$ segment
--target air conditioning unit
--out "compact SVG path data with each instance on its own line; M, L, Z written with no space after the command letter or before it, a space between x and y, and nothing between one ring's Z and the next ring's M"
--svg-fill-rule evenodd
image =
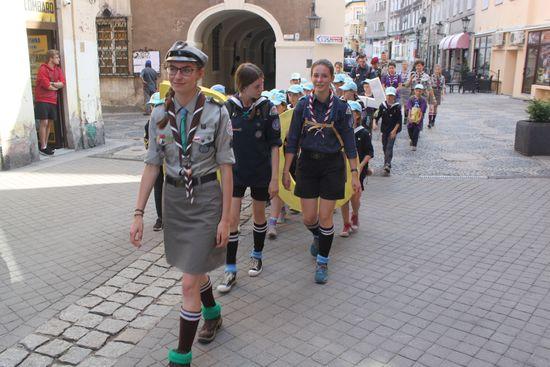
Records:
M497 32L493 34L492 42L493 46L503 46L505 42L504 35L504 33L502 32Z
M525 32L523 31L513 31L515 32L511 32L509 38L509 43L510 45L523 46L523 45L525 41Z

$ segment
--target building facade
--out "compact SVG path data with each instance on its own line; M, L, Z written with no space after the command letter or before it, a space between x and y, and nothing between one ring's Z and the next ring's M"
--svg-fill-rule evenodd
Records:
M475 21L475 0L426 0L424 13L427 17L426 25L423 30L421 43L422 47L420 54L426 60L427 64L430 68L436 64L441 65L443 69L448 71L451 76L455 79L459 77L461 70L472 70L473 66L471 62L473 48L472 37Z
M106 64L108 68L100 69L102 100L103 106L137 106L143 104L142 87L138 74L146 59L150 59L160 75L160 79L167 79L162 66L164 55L176 39L186 40L204 50L210 56L202 85L224 84L230 92L234 89L233 77L236 67L243 62L252 62L261 67L265 74L265 88L288 88L290 73L297 72L308 78L312 61L319 58L326 58L332 61L342 61L344 41L344 15L345 3L331 0L300 1L288 0L275 1L261 0L233 0L185 1L184 7L181 0L167 0L155 6L155 14L151 17L151 2L143 0L104 0L101 6L103 10L97 21L113 32L104 34L112 38L117 36L115 29L121 29L118 35L126 41L118 48L116 39L99 40L107 61L112 60L121 66ZM117 54L109 59L110 53Z
M389 57L394 60L398 61L402 61L406 60L411 61L418 56L418 52L419 44L421 19L423 15L422 0L389 0L388 23L388 31L387 48L389 52Z
M365 24L366 2L365 0L353 0L346 3L345 8L344 33L346 47L358 53L364 52L365 46Z
M387 27L389 10L388 1L390 0L372 0L367 1L366 23L365 35L366 41L366 46L365 51L368 57L379 56L384 51L388 51L387 37L388 33Z
M5 81L10 87L13 99L4 105L3 118L0 123L0 156L3 170L23 166L39 160L36 123L33 104L33 90L37 70L45 58L48 49L56 49L60 51L61 63L67 81L58 100L58 118L51 127L51 131L48 143L57 148L82 149L104 143L104 131L102 117L98 71L97 44L95 28L95 16L100 8L95 1L86 2L45 0L14 1L9 12L3 12L0 17L4 34L10 37L3 37L4 45L10 54L4 61L6 69Z
M475 8L476 14L473 63L477 70L494 77L498 75L501 82L500 91L505 94L521 98L541 98L550 99L550 10L548 0L478 0Z

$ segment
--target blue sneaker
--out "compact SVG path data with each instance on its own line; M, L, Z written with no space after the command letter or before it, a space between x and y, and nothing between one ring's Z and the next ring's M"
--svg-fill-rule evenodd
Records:
M327 282L328 278L328 268L327 264L321 264L317 263L317 265L315 273L315 282L319 284L324 284Z
M313 242L310 247L310 252L313 257L317 257L319 250L319 238L315 236Z

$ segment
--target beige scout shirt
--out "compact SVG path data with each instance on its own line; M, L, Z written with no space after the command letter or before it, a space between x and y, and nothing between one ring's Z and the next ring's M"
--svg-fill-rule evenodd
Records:
M234 164L235 160L232 145L232 129L227 109L208 99L204 105L200 122L195 133L191 154L191 167L193 177L199 177L217 170L218 166L224 164ZM156 123L164 118L166 112L163 104L155 108L152 112L149 127L149 146L145 160L145 164L161 165L164 158L166 175L179 179L181 168L179 158L179 151L168 123L164 129L159 129ZM198 94L184 107L187 112L186 119L186 135L190 126L198 95ZM179 130L182 115L184 111L178 101L174 98L176 115L176 122Z

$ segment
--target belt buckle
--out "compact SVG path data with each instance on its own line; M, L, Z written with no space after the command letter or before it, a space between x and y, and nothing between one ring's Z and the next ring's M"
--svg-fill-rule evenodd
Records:
M312 158L317 160L321 159L321 153L317 152L313 152L312 154Z

